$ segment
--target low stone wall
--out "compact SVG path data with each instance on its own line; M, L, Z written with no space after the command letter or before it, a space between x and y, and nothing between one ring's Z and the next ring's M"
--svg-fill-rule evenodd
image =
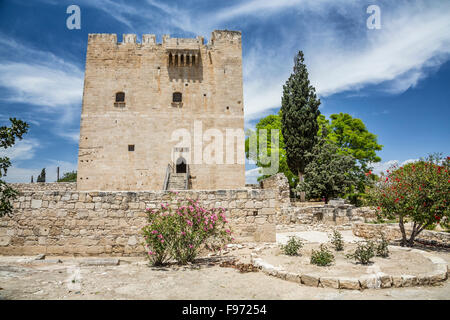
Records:
M140 230L146 223L145 208L158 208L162 202L170 202L171 192L90 192L68 191L27 191L27 185L13 204L14 209L11 217L0 218L0 254L10 255L19 254L35 254L39 253L54 254L99 255L134 255L142 253ZM196 199L205 207L224 207L235 237L237 241L254 241L271 242L275 241L275 216L279 207L278 199L274 190L244 190L188 191L181 191L176 197L180 199Z
M22 192L29 191L33 192L52 191L75 191L76 189L76 182L54 182L52 183L14 183L8 184L14 189Z
M401 232L399 227L397 223L391 224L381 224L359 223L355 223L352 227L353 234L360 237L367 239L379 239L381 232L388 241L400 240L402 237ZM427 230L423 230L417 237L419 241L424 240L428 242L435 242L446 246L450 246L450 233L444 232L439 232ZM405 226L408 237L411 231L411 227Z

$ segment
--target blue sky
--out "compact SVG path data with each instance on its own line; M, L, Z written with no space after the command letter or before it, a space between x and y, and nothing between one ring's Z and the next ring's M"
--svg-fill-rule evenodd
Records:
M241 30L243 36L244 99L246 127L252 127L262 116L277 112L280 106L282 86L291 72L294 54L303 49L311 80L322 101L321 112L328 116L334 113L345 112L362 119L370 131L378 135L379 141L384 147L380 154L383 163L375 165L376 170L384 169L396 161L402 163L435 152L450 154L450 52L450 1L442 0L351 1L337 0L212 1L208 0L178 1L60 0L1 0L0 5L0 125L8 124L8 117L16 117L31 123L27 136L13 148L0 151L0 155L8 155L13 163L6 180L12 182L29 182L31 174L35 176L46 166L48 182L54 180L57 165L64 171L76 170L83 76L88 33L117 33L120 40L123 33L136 33L139 39L143 33L155 33L160 43L163 33L176 37L193 37L201 35L208 39L213 29ZM66 26L66 7L76 3L81 9L81 30L69 30ZM381 10L381 29L369 30L366 25L368 5L378 5ZM247 166L247 182L253 182L256 176L252 166Z

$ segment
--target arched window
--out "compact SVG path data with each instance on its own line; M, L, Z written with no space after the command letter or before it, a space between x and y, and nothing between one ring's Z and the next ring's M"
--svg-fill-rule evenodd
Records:
M123 92L117 92L115 95L115 101L114 105L115 107L124 108L125 106L125 93Z
M182 101L182 93L180 92L174 92L173 95L173 102L176 103L181 103Z
M116 95L116 100L114 101L119 102L125 102L125 93L123 92L117 92Z

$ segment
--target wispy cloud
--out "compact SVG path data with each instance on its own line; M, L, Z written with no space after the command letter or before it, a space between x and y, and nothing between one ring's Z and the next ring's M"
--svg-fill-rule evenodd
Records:
M83 72L75 63L67 61L49 52L36 49L23 43L19 43L5 35L0 33L0 53L2 57L0 64L0 85L3 89L0 101L27 104L34 108L32 121L39 124L41 119L48 120L49 116L58 119L51 128L57 135L59 131L61 137L67 137L67 131L60 128L63 124L66 128L79 119L83 86Z
M9 157L11 161L16 161L32 159L35 155L36 149L40 147L40 143L35 139L25 139L17 141L15 145L7 149L0 148L0 157Z

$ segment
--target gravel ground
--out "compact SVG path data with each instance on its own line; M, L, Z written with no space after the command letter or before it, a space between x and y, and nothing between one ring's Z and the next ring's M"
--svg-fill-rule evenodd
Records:
M79 265L87 258L57 257L47 257L42 261L27 262L35 257L0 256L0 299L209 299L352 299L433 299L446 300L450 299L450 280L436 287L394 288L390 289L372 289L361 291L352 291L322 288L314 288L286 281L266 275L261 272L241 273L235 269L219 267L222 258L212 257L195 266L179 267L175 266L159 269L149 267L144 258L121 258L118 266L91 266ZM239 249L235 249L224 257L228 258L238 258L243 261L248 260L250 249L246 247ZM445 251L434 253L450 262L450 253ZM54 263L57 258L62 259L62 263Z

